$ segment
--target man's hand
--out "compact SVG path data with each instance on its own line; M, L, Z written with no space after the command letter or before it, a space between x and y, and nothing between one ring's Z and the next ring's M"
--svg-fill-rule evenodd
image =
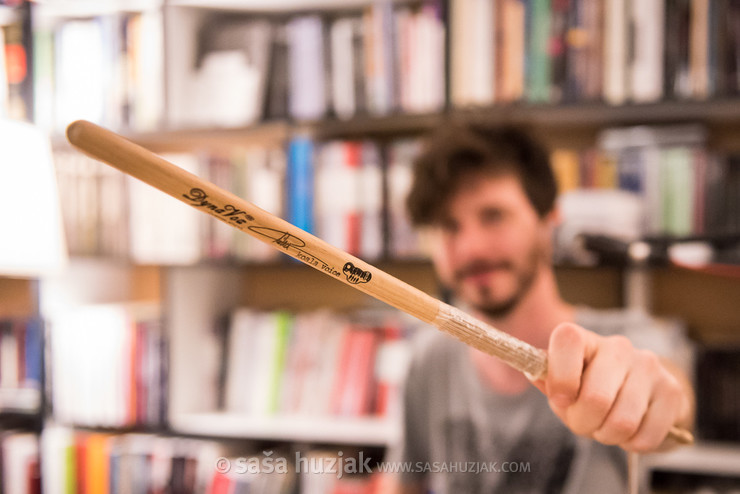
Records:
M549 340L547 377L536 384L546 395L555 414L576 434L589 437L606 444L617 445L628 451L647 452L670 447L664 441L670 427L674 425L690 426L693 420L693 393L687 379L678 370L649 351L635 349L627 338L622 336L601 336L570 323L559 325L552 333Z

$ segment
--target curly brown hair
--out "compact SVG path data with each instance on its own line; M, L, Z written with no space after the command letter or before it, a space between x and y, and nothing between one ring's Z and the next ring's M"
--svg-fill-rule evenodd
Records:
M448 201L457 189L463 176L470 174L514 174L519 178L529 200L541 218L553 209L557 193L557 186L546 149L528 133L515 127L493 127L468 123L445 124L430 135L414 163L414 178L407 200L407 208L412 222L416 225L430 225L439 220Z

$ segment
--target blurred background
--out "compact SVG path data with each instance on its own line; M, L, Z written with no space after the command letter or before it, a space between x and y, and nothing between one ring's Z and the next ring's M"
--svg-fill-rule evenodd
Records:
M440 124L463 120L528 128L547 145L558 181L562 222L555 235L557 276L567 301L602 308L625 308L656 316L675 344L670 350L694 379L698 393L697 446L644 461L643 472L656 492L736 492L740 487L740 309L740 2L729 0L396 0L5 0L0 2L0 431L0 493L70 492L232 492L250 485L261 492L377 492L375 475L304 475L292 469L272 475L232 475L214 472L215 459L316 458L361 457L378 461L400 435L398 394L408 357L413 321L279 254L276 250L192 210L163 194L73 150L63 137L66 126L75 119L87 119L120 133L190 171L434 295L441 296L421 238L410 226L403 207L421 137Z

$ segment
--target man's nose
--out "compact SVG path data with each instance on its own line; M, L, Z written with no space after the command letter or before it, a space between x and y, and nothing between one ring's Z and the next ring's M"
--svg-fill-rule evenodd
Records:
M455 237L454 244L455 255L458 260L463 261L485 257L489 250L488 241L485 231L477 225L473 224L470 224L460 227Z

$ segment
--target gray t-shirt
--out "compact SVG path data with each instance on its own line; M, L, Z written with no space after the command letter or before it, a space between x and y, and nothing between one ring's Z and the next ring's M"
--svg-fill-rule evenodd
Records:
M626 456L623 450L573 435L551 411L543 394L533 387L515 396L498 394L480 380L464 344L437 331L422 331L423 335L417 343L406 381L404 397L404 438L399 448L389 453L388 459L407 465L400 478L404 482L425 482L434 494L515 493L623 493L626 488ZM653 335L649 344L645 344L645 330L651 326L648 317L631 312L578 309L576 323L600 334L637 334L642 347L667 347Z

